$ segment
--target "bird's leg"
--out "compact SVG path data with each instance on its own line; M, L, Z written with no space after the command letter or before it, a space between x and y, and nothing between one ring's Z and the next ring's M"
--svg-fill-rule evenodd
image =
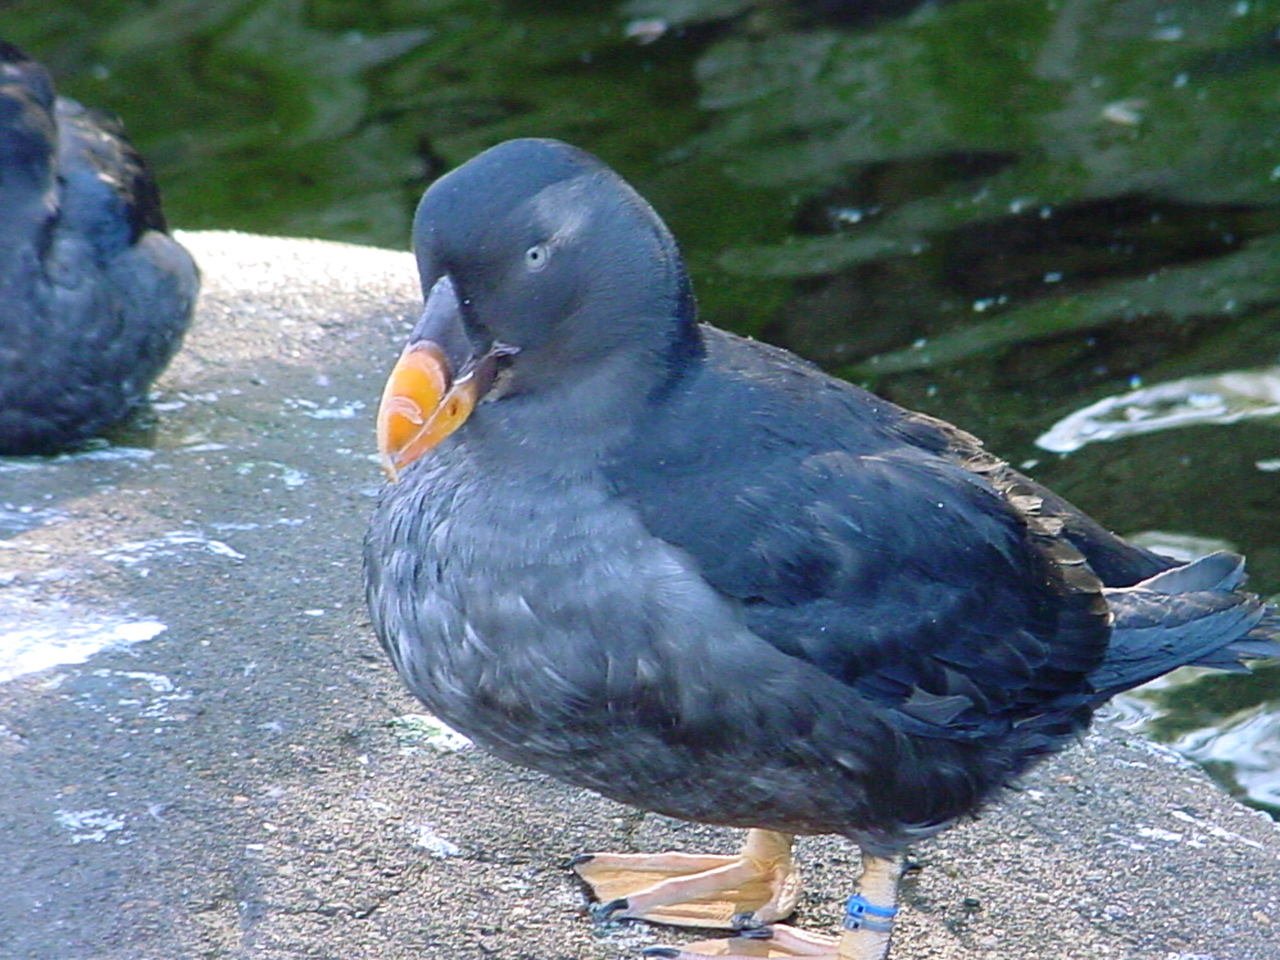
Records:
M741 852L735 856L690 855L678 853L649 854L585 854L574 859L570 865L590 886L599 903L592 911L597 918L622 917L676 925L735 928L767 924L791 914L800 893L800 878L791 857L792 836L754 828L748 831Z
M898 886L904 864L903 856L887 857L872 856L864 852L862 858L863 867L858 893L851 897L847 904L837 956L840 960L883 960L887 957L892 933L893 919L897 912Z
M842 934L837 938L808 933L782 924L743 930L739 936L729 939L699 941L682 947L658 946L644 949L644 956L658 960L703 960L708 956L726 960L757 960L761 958L801 958L805 960L885 960L889 949L893 919L897 911L897 889L903 866L902 857L886 858L864 854L862 874L858 892L847 901Z

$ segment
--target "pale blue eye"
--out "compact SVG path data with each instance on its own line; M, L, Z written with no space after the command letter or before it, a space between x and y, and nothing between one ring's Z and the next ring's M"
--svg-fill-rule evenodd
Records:
M526 266L532 271L539 271L545 267L550 258L550 248L545 244L538 243L532 246L525 253Z

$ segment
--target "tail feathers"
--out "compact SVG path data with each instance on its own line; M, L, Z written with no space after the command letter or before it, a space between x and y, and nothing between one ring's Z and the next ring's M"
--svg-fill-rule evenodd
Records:
M1186 564L1163 571L1137 583L1131 588L1169 595L1210 590L1234 591L1243 585L1245 578L1245 560L1240 555L1224 551L1218 551Z
M1100 701L1185 665L1197 665L1229 670L1242 670L1242 660L1280 656L1280 645L1273 639L1280 634L1280 622L1261 599L1238 589L1244 582L1244 561L1234 554L1218 552L1183 566L1164 571L1129 587L1104 591L1114 618L1112 641L1103 664L1089 676Z

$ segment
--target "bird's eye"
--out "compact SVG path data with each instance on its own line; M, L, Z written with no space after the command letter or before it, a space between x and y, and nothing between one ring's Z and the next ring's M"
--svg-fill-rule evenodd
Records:
M529 270L534 271L539 271L545 267L550 258L550 249L548 245L541 243L532 246L525 252L525 262Z

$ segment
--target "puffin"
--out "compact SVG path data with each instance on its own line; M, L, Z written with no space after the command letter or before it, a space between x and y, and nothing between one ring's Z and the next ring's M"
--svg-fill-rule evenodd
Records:
M688 272L670 230L635 189L593 155L553 139L515 139L490 148L432 183L416 211L412 237L425 306L386 382L375 425L386 475L363 545L366 595L376 636L408 688L436 715L501 758L650 812L747 830L738 855L583 852L570 865L592 890L594 916L728 930L730 937L645 949L648 957L794 957L882 960L889 951L906 848L977 812L1039 759L1071 743L1107 698L1189 663L1240 671L1244 660L1278 655L1273 611L1244 588L1243 559L1223 551L1184 564L1127 542L989 452L971 434L835 378L786 351L699 323ZM837 833L860 849L862 870L835 939L787 925L800 889L793 837Z
M197 267L188 252L168 235L155 180L115 119L57 95L48 71L16 46L0 40L0 455L48 454L77 445L124 418L145 400L151 383L175 353L191 320L199 284Z

